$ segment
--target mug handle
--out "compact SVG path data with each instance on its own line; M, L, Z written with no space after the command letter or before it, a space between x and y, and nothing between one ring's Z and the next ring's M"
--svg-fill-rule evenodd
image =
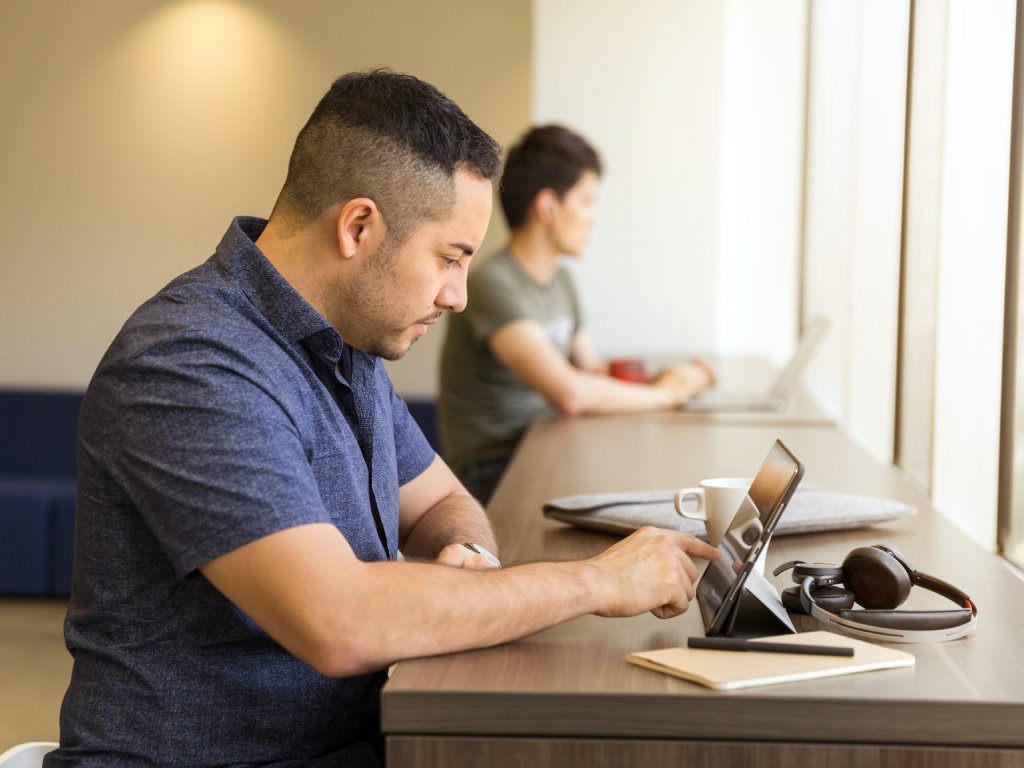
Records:
M684 488L677 491L674 498L674 506L678 515L689 519L702 520L707 521L707 515L705 505L705 494L703 489L699 487L693 488ZM684 510L683 505L683 501L690 496L697 498L697 506L694 511Z

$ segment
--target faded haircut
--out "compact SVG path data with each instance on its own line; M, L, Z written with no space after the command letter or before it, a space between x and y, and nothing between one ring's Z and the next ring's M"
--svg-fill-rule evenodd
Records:
M384 217L392 244L399 243L419 224L445 217L454 205L454 172L461 168L492 182L501 171L500 145L467 117L460 107L433 86L410 75L379 68L371 71L346 74L336 80L317 106L297 138L290 159L287 177L272 214L300 226L311 223L332 205L360 197L372 198Z

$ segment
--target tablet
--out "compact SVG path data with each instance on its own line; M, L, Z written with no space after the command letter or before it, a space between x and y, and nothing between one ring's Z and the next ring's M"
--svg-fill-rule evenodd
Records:
M722 559L710 563L695 588L707 636L728 634L745 583L784 509L792 496L804 473L804 466L786 447L781 441L776 440L753 480L751 486L718 547Z

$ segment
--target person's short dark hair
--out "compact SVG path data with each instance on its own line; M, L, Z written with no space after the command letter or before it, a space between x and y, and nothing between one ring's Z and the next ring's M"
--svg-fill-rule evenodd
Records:
M467 117L460 107L433 86L413 76L382 69L345 74L334 82L298 135L290 160L287 177L274 211L298 224L309 224L332 205L363 196L375 201L389 227L389 237L401 241L418 223L441 218L450 211L454 200L453 175L460 168L493 182L501 168L500 145Z
M549 188L561 199L579 180L585 171L590 170L599 175L602 171L600 158L596 150L580 135L560 125L548 125L533 128L509 151L501 183L501 204L510 228L515 229L525 223L531 204L541 190Z

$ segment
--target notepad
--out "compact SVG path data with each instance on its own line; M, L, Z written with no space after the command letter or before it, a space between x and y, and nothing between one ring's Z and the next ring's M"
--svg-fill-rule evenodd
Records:
M627 662L719 690L729 690L857 673L869 671L913 666L916 658L907 652L824 631L815 631L760 639L796 644L843 646L854 647L854 657L844 657L751 651L741 652L680 647L628 654Z

